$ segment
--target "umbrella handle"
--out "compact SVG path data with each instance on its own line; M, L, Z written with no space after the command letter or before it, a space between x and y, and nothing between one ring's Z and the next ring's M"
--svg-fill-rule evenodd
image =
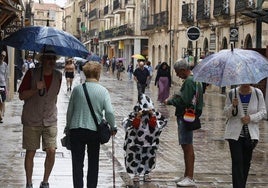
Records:
M235 106L235 109L232 110L232 114L233 116L237 116L238 112L238 106ZM234 91L235 89L235 98L237 98L237 92L235 87Z
M41 89L37 92L39 92L39 96L44 96L45 92L45 88ZM43 75L43 68L41 67L40 81L42 81Z
M44 96L45 92L45 88L42 88L44 89L37 91L39 92L39 96Z
M232 110L232 114L233 116L237 116L238 112L238 107L236 105L235 109Z

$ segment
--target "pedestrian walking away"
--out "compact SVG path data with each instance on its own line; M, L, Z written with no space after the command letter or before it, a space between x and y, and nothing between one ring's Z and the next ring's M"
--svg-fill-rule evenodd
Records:
M125 68L123 64L123 61L121 60L120 59L117 63L116 70L117 68L117 80L121 80L120 81L122 80L122 77L121 73L124 72Z
M70 134L70 138L72 159L73 187L76 188L83 188L84 186L83 177L84 171L83 169L84 165L85 151L87 147L88 160L87 181L87 188L96 188L98 183L99 163L99 159L100 145L99 136L97 132L97 127L95 123L88 104L82 84L80 84L73 89L70 99L67 112L66 118L66 122L67 122L64 133ZM97 121L100 122L103 118L103 111L106 120L110 124L111 128L111 133L114 137L117 131L117 128L115 122L114 110L111 103L110 95L107 89L101 85L99 83L100 74L103 66L99 63L90 61L83 66L83 71L86 77L85 87L88 91L89 98L96 115Z
M147 85L146 88L149 89L150 88L150 84L153 76L153 67L151 66L151 62L149 61L147 61L145 67L146 68L147 68L150 74L150 75L147 81Z
M129 80L132 80L132 77L134 68L133 61L131 61L130 64L129 64L127 69L128 75Z
M193 131L187 129L185 124L183 120L183 116L186 108L192 107L192 101L198 101L197 105L196 103L195 114L197 116L201 116L202 112L203 102L203 97L202 84L194 82L192 73L190 69L191 67L185 59L178 59L174 65L174 69L178 77L184 80L180 90L180 96L169 98L165 100L165 104L175 106L176 110L175 109L175 114L177 118L179 143L181 146L183 151L184 157L185 168L184 175L183 179L176 184L181 187L190 186L195 186L194 175L194 167L195 157L193 143ZM195 99L195 97L196 96L199 98Z
M0 57L0 92L1 96L0 101L0 123L3 123L3 119L5 108L5 103L7 91L7 87L8 73L8 66L6 62L4 61L6 56L7 55L5 51L2 51Z
M148 70L144 66L144 60L138 60L138 68L136 68L133 74L134 76L134 80L135 80L137 84L138 97L139 99L140 94L144 94L145 93L145 89L147 85L147 82L149 78L150 74Z
M133 182L140 182L140 175L143 175L143 179L146 183L151 181L150 172L155 168L156 164L156 154L158 147L159 141L159 137L163 129L167 123L167 119L159 112L155 111L153 103L150 97L144 94L141 94L137 103L134 107L132 112L123 120L122 124L126 132L124 145L125 155L125 166L128 173L134 174Z
M49 188L49 182L48 184L49 177L54 165L55 159L55 153L57 146L57 97L61 86L62 78L62 73L54 68L55 66L57 57L52 47L46 46L39 55L38 59L42 66L26 72L18 91L20 100L24 100L21 120L23 125L23 138L22 145L23 149L26 149L25 161L26 183L26 188L33 188L32 179L35 151L40 148L40 138L42 138L42 148L46 153L46 158L44 164L45 169L44 172L43 180L40 185L40 188Z
M266 118L266 110L264 98L261 90L253 87L248 84L243 84L236 88L232 89L227 95L224 109L224 113L228 119L226 126L225 134L225 138L228 142L231 155L232 165L232 178L233 188L245 188L250 167L252 158L253 151L257 144L259 139L259 123L262 119Z
M73 60L74 59L70 58L66 60L66 62L64 70L66 81L67 87L67 91L71 91L72 90L72 86L75 73L75 66L73 62Z

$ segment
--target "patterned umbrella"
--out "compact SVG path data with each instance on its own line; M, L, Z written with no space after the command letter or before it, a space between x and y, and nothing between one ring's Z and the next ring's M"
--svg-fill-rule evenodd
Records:
M257 83L268 76L268 59L257 52L252 50L238 49L226 49L211 55L202 60L197 66L192 70L194 75L194 80L211 84L213 84L220 87L225 86L245 84L252 84Z

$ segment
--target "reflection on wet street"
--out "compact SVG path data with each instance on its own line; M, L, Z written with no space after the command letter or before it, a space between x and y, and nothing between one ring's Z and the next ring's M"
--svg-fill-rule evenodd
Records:
M158 88L151 84L150 89L146 89L146 94L150 96L154 102L155 109L160 112L168 118L168 125L163 131L160 137L160 142L156 160L156 167L151 174L152 178L152 183L145 183L141 180L139 184L133 184L132 179L133 175L126 173L124 162L124 154L123 145L125 133L121 125L123 118L127 117L136 103L137 99L137 92L136 83L128 80L125 74L123 81L119 81L112 74L104 73L101 77L101 84L105 86L110 92L112 101L114 107L118 129L118 133L114 139L115 149L115 165L116 187L167 188L172 188L176 187L176 182L183 176L184 170L184 162L182 150L178 144L177 127L176 119L174 115L175 111L175 107L162 105L157 100ZM221 94L217 90L209 88L204 96L205 102L202 117L201 115L202 128L194 132L195 162L195 179L199 188L231 188L231 159L227 142L223 138L225 127L226 119L223 114L223 108L225 101L225 96ZM0 145L0 155L1 159L0 164L1 169L0 178L0 187L20 188L25 186L25 182L23 162L23 151L21 148L21 130L20 117L22 106L16 95L14 100L7 103L7 110L4 121L4 124L0 126L0 142L5 144ZM268 188L268 121L263 121L260 126L260 140L254 152L247 187L252 188ZM69 151L59 145L56 160L50 179L51 188L72 188L72 181L71 155ZM108 188L112 187L112 143L110 142L101 146L100 157L99 183L97 187L104 188ZM69 100L70 92L66 92L66 85L64 77L58 100L58 143L62 137L66 119L66 112ZM36 188L42 179L44 155L40 149L38 157L35 158L36 165L35 166L33 180ZM178 84L170 90L171 95L180 88ZM74 85L79 84L79 75L77 74L74 81ZM85 170L88 169L85 162Z

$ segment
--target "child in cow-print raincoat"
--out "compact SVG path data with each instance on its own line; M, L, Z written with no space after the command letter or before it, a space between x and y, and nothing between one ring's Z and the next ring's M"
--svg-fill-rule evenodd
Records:
M133 182L139 182L140 178L140 175L144 175L144 181L149 182L151 181L149 174L155 167L156 157L156 152L158 148L159 141L159 137L163 128L167 125L167 120L160 113L155 111L152 100L145 94L140 94L138 102L134 107L134 111L130 113L128 117L123 120L122 124L126 131L124 147L125 153L125 162L126 172L134 174Z

